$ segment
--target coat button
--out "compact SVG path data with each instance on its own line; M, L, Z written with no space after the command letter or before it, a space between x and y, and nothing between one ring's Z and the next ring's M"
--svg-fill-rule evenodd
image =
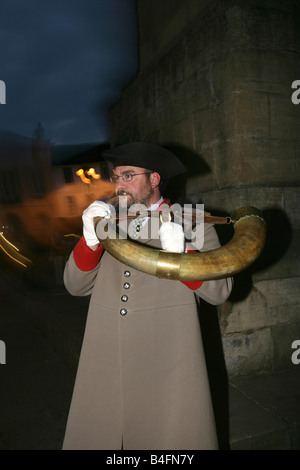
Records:
M131 274L130 271L126 270L124 273L125 278L126 277L130 277Z
M123 316L125 316L127 313L127 309L123 308L120 310L120 314Z
M123 302L127 302L128 298L128 296L127 295L123 295L122 294L121 299Z
M129 289L130 288L130 284L127 282L126 281L123 285L124 289Z

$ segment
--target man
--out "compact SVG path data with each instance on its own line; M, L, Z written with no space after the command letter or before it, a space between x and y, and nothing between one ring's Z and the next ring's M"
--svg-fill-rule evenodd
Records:
M232 285L231 278L213 281L197 282L183 282L158 278L127 267L107 253L100 244L95 232L93 218L97 216L110 218L110 206L98 200L83 212L83 236L74 249L66 265L64 277L65 286L72 295L91 295L90 305L80 359L64 441L63 449L104 449L108 450L127 449L135 450L146 449L176 450L199 449L217 449L215 426L195 298L195 294L214 305L222 303L228 298ZM160 192L160 179L185 171L183 165L171 152L156 145L145 143L132 143L119 146L105 154L114 165L115 194L122 194L122 204L129 207L134 203L141 203L151 210L158 210L164 200ZM173 224L174 232L159 233L160 237L141 239L142 243L172 251L185 251L183 230L177 224ZM220 247L214 226L205 224L203 251ZM143 231L152 220L146 220Z

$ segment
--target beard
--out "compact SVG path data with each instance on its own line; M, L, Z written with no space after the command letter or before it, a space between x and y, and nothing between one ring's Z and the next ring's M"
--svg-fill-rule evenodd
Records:
M138 194L134 194L128 191L126 191L122 190L117 192L117 196L119 196L119 206L123 208L127 207L128 208L134 204L141 204L147 207L151 206L150 205L151 198L153 194L153 190L151 186L147 184L143 187L143 188L141 192Z

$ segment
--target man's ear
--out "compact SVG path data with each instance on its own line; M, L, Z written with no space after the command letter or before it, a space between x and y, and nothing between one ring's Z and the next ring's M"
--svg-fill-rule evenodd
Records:
M155 188L159 186L161 178L159 174L160 173L154 172L152 174L151 172L150 179L152 188Z

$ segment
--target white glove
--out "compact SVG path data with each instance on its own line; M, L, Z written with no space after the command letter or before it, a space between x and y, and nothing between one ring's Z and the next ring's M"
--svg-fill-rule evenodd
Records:
M162 246L163 250L180 253L184 252L184 234L182 226L173 222L166 222L161 225L159 232L160 239Z
M99 243L99 239L98 239L95 231L94 222L94 217L99 217L110 218L111 214L111 210L108 204L101 201L94 201L88 208L83 211L82 219L83 223L83 234L85 238L87 246L91 247Z

